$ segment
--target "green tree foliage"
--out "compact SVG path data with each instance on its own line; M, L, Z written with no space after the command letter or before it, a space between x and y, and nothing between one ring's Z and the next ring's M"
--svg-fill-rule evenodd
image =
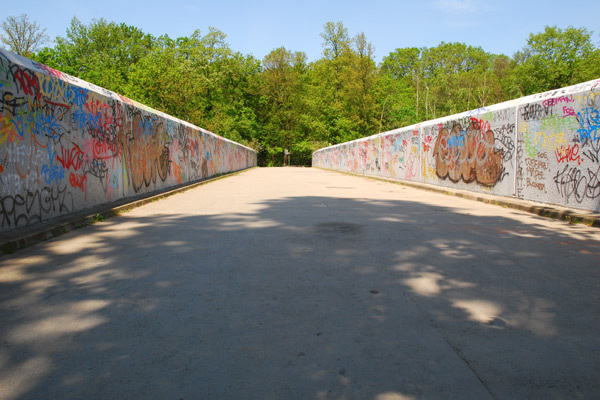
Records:
M389 115L386 127L393 125L414 123L489 105L504 100L506 96L503 84L509 63L507 57L490 54L478 47L474 47L459 43L443 43L433 48L412 48L398 49L385 58L381 66L383 79L388 81L386 93L390 93Z
M305 119L305 108L303 102L305 95L305 78L307 70L306 55L301 52L291 52L282 47L272 51L263 59L263 69L257 87L258 91L262 97L260 110L262 131L262 141L266 159L273 165L277 165L283 160L280 156L285 149L292 150L297 161L299 154L299 149L293 149L295 143L300 142L299 138L306 137L307 130L303 123Z
M318 131L315 140L331 143L338 143L372 134L376 128L379 120L376 116L379 108L377 102L377 84L378 70L374 59L374 50L363 33L351 38L341 22L335 23L329 22L324 27L325 31L322 35L324 49L323 58L310 65L309 80L310 112L315 120L314 128Z
M52 48L45 48L36 56L37 60L54 68L78 77L119 93L125 93L131 69L149 52L152 47L154 39L151 35L145 34L138 28L121 23L108 22L103 19L93 20L88 26L80 22L77 18L73 18L66 38L60 37L55 38L56 45Z
M257 134L257 125L255 112L257 99L250 89L251 83L260 70L260 63L253 58L244 56L231 50L225 41L226 35L212 27L204 37L198 30L189 37L180 38L173 40L165 36L158 38L151 51L136 64L131 73L127 94L132 98L233 140L250 143Z
M263 165L283 165L284 148L290 150L292 164L310 164L311 153L319 148L439 117L489 105L522 95L548 90L600 77L600 50L591 43L591 33L585 29L548 27L541 33L531 34L524 48L511 57L489 53L480 48L460 43L443 43L431 48L399 48L387 55L379 66L374 59L374 49L362 32L352 37L341 22L328 22L322 27L323 53L320 59L308 63L304 53L281 47L273 50L261 61L232 50L227 43L225 33L211 27L205 35L198 30L188 37L173 39L165 35L156 38L143 32L137 28L100 19L85 25L74 17L65 38L57 37L55 47L43 49L33 56L37 61L117 92L172 115L254 148L259 152L259 162Z
M555 26L546 26L544 32L534 34L530 34L525 47L514 55L515 68L513 88L512 92L516 95L527 95L542 91L550 90L597 78L600 74L600 69L598 49L594 46L591 40L592 33L584 28L575 28L570 26L564 30Z

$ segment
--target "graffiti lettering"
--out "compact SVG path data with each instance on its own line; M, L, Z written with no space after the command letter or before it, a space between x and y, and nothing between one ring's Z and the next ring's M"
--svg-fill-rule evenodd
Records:
M24 95L33 97L39 101L41 97L39 85L39 81L36 75L33 71L26 69L22 69L15 65L14 68L14 77L17 84L16 86Z
M74 188L79 188L84 193L86 193L87 178L87 174L77 174L71 173L69 179L70 185Z
M0 176L1 230L8 230L74 211L73 200L77 205L77 209L116 200L125 195L131 195L130 187L136 192L150 186L149 191L214 175L218 172L229 172L256 164L256 154L251 150L153 110L126 98L87 83L35 62L27 63L27 68L11 61L14 57L6 57L4 50L0 50ZM94 196L88 199L88 189Z
M579 154L579 147L578 144L563 146L555 150L556 159L559 163L570 162L577 162L580 166L583 160L582 160Z
M545 100L542 104L544 107L553 106L560 103L570 103L575 101L572 95L570 96L563 96L555 98Z
M507 162L513 159L515 147L514 142L515 124L514 123L510 124L505 124L499 128L495 128L494 131L495 142L499 149L503 149L503 160Z
M520 114L524 121L539 120L545 117L552 116L552 107L544 107L539 104L528 104L520 109Z
M75 144L73 144L73 148L69 150L61 147L61 156L57 155L56 157L64 169L72 169L76 171L80 169L83 159L85 155L81 149Z
M588 142L588 144L586 147L585 151L581 154L585 157L590 161L594 163L600 163L600 141L591 141L593 142Z
M527 187L533 187L539 190L540 191L545 192L545 185L546 184L533 181L529 178L526 178L526 181Z
M33 191L29 191L24 195L10 195L0 196L0 227L12 227L25 226L35 222L41 222L44 215L46 215L56 212L63 214L70 212L73 208L73 199L71 194L67 192L66 186L62 188L57 187L45 187L39 190Z
M467 183L475 181L483 185L492 186L502 177L503 169L502 163L503 151L495 148L495 140L493 132L489 130L483 134L480 133L480 128L476 121L472 121L470 129L465 132L461 132L457 124L450 133L445 128L440 131L435 146L433 154L436 158L436 174L442 179L448 178L454 182L462 180ZM448 144L455 137L464 137L464 147L453 147Z
M587 198L594 199L600 197L600 166L597 168L588 168L585 172L577 167L573 167L566 165L562 171L559 169L554 177L554 181L559 194L564 198L566 203L568 203L572 197L579 203Z
M563 109L564 117L573 116L577 116L574 110L574 108L564 106Z
M544 132L556 132L563 133L566 131L573 131L578 129L579 125L576 117L572 116L565 116L561 117L557 115L556 116L544 117L541 121L541 126L540 130Z
M558 146L567 144L564 132L560 133L550 134L541 131L539 132L526 132L524 135L525 140L524 142L526 151L530 158L535 158L539 154L542 149L551 150L555 150Z

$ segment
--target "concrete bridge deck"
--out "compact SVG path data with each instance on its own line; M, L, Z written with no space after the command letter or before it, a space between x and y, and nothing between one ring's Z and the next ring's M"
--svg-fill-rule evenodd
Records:
M250 170L135 209L120 216L66 234L0 259L0 399L395 399L600 399L600 232L595 228L547 219L518 211L387 183L315 169L273 168Z

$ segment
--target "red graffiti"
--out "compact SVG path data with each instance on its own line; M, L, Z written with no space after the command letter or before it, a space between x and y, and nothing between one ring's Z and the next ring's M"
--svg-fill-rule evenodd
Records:
M87 174L77 174L71 173L69 177L69 181L72 187L75 188L79 188L84 193L86 192L87 180Z
M471 117L470 119L473 126L474 125L477 130L478 126L480 131L482 138L483 136L486 132L491 131L491 126L490 122L486 120L482 120L475 118Z
M94 100L92 99L85 104L86 112L94 118L95 125L96 131L107 132L114 124L112 110L109 105L104 103L99 100Z
M119 94L116 95L125 103L129 104L133 106L135 106L135 103L130 99L126 97Z
M64 169L72 169L76 171L81 167L82 162L85 155L79 147L75 144L73 144L74 147L69 150L61 147L61 153L60 157L57 153L56 157Z
M579 147L578 143L573 145L567 145L566 147L563 145L555 150L555 154L556 158L559 163L563 163L576 162L581 166L582 160L579 154Z
M111 141L105 140L99 140L95 138L90 139L85 141L84 145L88 152L92 154L92 158L97 159L111 159L116 157L120 157L122 153L122 148L115 143Z
M67 80L67 76L63 73L48 66L43 64L39 64L38 67L50 75L63 80Z
M14 75L25 95L31 96L35 96L36 100L41 100L41 95L40 91L39 82L36 75L31 71L26 72L18 67Z

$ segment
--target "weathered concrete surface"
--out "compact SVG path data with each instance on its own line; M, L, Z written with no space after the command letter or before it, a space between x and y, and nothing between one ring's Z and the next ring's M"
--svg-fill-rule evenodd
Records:
M387 183L315 169L255 169L156 202L0 259L0 399L96 399L119 398L172 399L439 399L600 398L600 234L598 229L551 220L517 211Z

